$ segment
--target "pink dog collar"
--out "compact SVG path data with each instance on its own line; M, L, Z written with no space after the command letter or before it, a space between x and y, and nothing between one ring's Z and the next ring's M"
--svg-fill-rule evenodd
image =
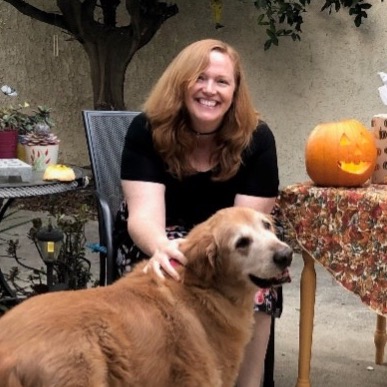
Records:
M177 260L172 258L171 257L170 262L173 267L177 267L183 265Z

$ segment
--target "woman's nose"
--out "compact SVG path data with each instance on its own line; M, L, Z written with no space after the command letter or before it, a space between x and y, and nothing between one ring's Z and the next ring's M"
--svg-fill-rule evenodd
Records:
M214 82L211 80L207 80L204 86L204 91L209 94L214 94L215 92L216 91Z

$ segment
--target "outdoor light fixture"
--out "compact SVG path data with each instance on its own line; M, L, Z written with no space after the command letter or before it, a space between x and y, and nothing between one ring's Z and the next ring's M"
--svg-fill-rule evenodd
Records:
M58 258L64 237L63 233L59 228L55 228L50 224L46 227L42 228L36 233L37 247L40 254L44 262L47 266L47 284L50 289L53 285L53 264Z
M48 262L53 262L58 258L60 250L63 240L64 236L62 231L57 228L53 228L51 224L49 224L48 227L41 228L36 234L36 237L39 251L42 257L43 261Z

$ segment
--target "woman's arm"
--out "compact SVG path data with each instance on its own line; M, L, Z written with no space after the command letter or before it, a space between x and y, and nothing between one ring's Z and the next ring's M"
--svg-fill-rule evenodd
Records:
M165 230L166 223L165 216L165 199L164 201L165 187L163 184L150 182L122 180L122 186L125 198L128 208L128 232L136 246L148 256L152 256L154 264L152 265L155 272L161 276L160 265L169 274L174 278L179 279L179 275L170 263L170 259L175 259L184 264L185 260L184 256L178 248L179 240L170 241L167 237Z
M274 206L277 197L256 197L247 195L237 194L234 201L234 206L245 207L249 207L267 214L270 214Z
M153 255L159 243L164 242L167 238L165 232L165 222L164 185L157 183L138 181L131 181L123 180L121 181L125 199L128 207L128 231L133 242L147 255Z

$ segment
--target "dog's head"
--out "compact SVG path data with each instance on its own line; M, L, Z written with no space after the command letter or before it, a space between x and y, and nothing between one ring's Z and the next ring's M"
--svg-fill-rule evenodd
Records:
M292 260L292 249L286 244L278 239L273 226L272 219L268 216L249 208L233 207L221 210L204 222L196 226L189 234L181 246L182 251L186 256L188 260L185 271L184 280L202 287L235 286L250 286L254 284L260 287L267 287L290 281L288 268Z

